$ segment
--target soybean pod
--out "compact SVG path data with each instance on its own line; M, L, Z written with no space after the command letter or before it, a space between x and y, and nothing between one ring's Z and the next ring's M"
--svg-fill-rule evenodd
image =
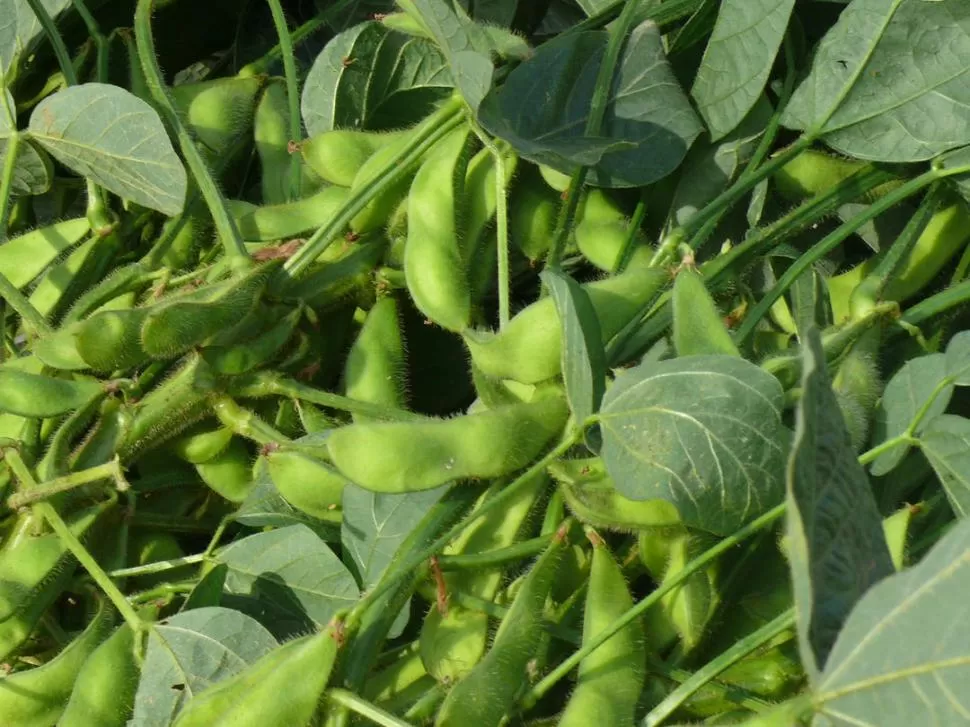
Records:
M404 377L406 366L403 337L397 302L393 296L388 295L379 299L369 311L361 329L349 352L344 370L344 389L347 396L353 399L378 404L397 409L405 409ZM355 421L367 420L360 415L354 414Z

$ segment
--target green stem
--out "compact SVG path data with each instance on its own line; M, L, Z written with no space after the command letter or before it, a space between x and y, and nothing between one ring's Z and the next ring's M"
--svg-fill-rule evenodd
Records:
M177 113L169 92L166 87L159 66L151 26L151 16L153 0L138 0L135 16L135 36L139 59L151 94L163 116L175 133L182 153L209 208L227 258L234 269L248 269L252 264L237 226L228 209L226 201L215 182L191 136Z
M569 656L552 671L529 690L523 698L521 704L523 709L530 709L551 689L577 666L587 656L618 632L638 618L665 595L678 586L691 576L749 537L768 527L784 516L787 504L783 502L754 520L730 536L724 539L685 565L683 569L659 586L604 630L600 632L581 648Z
M190 565L200 563L204 561L206 557L204 553L202 554L195 554L169 560L152 562L144 565L114 570L107 574L112 578L123 578L137 576L156 574L180 567L186 565Z
M6 276L0 273L0 296L21 318L24 326L39 337L51 334L53 330L44 318L30 302L9 280Z
M790 608L754 632L737 642L727 650L698 670L665 698L644 717L641 727L655 727L660 724L702 687L721 673L783 632L793 627L795 623L795 608Z
M379 194L400 181L419 158L438 141L463 122L464 110L460 97L454 96L442 108L427 118L409 140L408 144L390 160L384 172L375 176L347 199L341 209L302 246L299 251L286 261L283 268L290 278L296 278L309 266L343 233L351 222L366 205Z
M495 161L496 175L496 209L497 277L499 312L499 329L504 328L508 323L511 317L510 293L510 276L508 212L508 192L506 180L506 164L504 156L496 144L491 144L490 151Z
M294 141L298 141L302 136L300 102L297 71L291 37L285 16L279 0L267 0L269 5L279 39L287 91L290 127L289 132L290 138ZM301 185L301 166L299 157L294 154L289 157L290 166L289 171L289 185L287 201L298 199L300 195Z
M553 240L546 261L546 266L555 269L559 268L567 240L580 199L587 172L587 167L581 167L573 175L566 193L565 199L559 210L556 226L553 235Z
M772 306L791 286L802 274L865 224L882 213L931 184L940 178L940 171L930 170L907 182L875 202L861 213L843 224L820 241L798 258L784 273L773 288L764 295L746 316L735 337L736 341L740 344L753 332L760 321Z
M328 690L325 696L328 700L348 709L376 724L385 727L413 727L411 724L367 701L352 692L340 688Z
M899 322L912 327L918 326L933 318L970 301L970 278L928 297L906 310ZM894 328L893 335L899 334L905 328Z
M226 395L221 395L213 399L212 409L219 421L237 435L255 442L260 445L288 442L289 438L261 419L253 412L240 406L230 397Z
M7 501L8 507L13 510L42 501L61 493L69 491L90 483L108 479L114 480L120 493L130 488L124 477L119 461L116 457L113 461L94 467L60 477L10 496Z
M359 619L369 606L395 586L401 579L409 576L414 569L422 565L426 560L440 551L474 521L488 512L505 504L516 496L521 489L526 486L550 464L564 454L580 440L582 435L580 430L572 428L557 446L494 496L463 518L429 545L406 561L393 573L386 574L382 580L353 607L346 621L351 622Z
M13 203L13 186L15 178L17 160L23 139L22 134L15 130L12 130L5 139L3 175L0 181L0 241L7 239L7 229L9 222L10 214ZM0 92L0 97L6 96L5 92ZM16 127L11 123L11 130Z
M545 550L552 541L554 533L550 533L510 546L481 553L448 555L439 556L438 561L442 571L463 570L471 570L493 568L536 556Z
M85 4L84 0L72 0L72 4L84 23L89 34L95 45L97 58L96 63L96 79L102 83L107 83L109 76L109 45L108 41L101 31L98 23Z
M612 274L617 275L625 270L636 244L637 236L646 215L646 201L645 196L642 192L630 220L627 236L620 254L615 260Z
M272 372L265 371L238 377L230 383L230 394L244 398L261 398L275 395L305 401L332 409L383 419L403 421L421 421L427 418L411 412L353 399L314 388Z
M45 34L52 46L59 66L67 85L72 86L77 85L78 81L74 67L64 42L52 19L43 4L40 0L25 0L42 27Z
M435 683L405 712L404 719L412 721L414 723L423 724L430 721L437 707L446 697L448 689L445 685L439 683Z

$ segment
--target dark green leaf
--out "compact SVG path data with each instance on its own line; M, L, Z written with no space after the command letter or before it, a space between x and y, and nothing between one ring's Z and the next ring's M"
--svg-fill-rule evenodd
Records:
M197 583L180 608L180 612L207 607L214 607L220 605L228 569L227 565L222 562L212 567Z
M173 216L180 213L184 204L187 186L186 172L174 150L156 111L142 99L118 87L95 82L66 88L43 100L31 113L29 134L56 159L80 175L91 179L111 192L148 208Z
M967 26L970 10L964 0L853 0L820 43L807 78L798 86L782 118L786 126L824 137L826 143L844 154L864 159L897 162L925 161L947 150L970 143L970 117L965 110L970 101L970 36Z
M890 380L886 386L876 415L873 441L878 444L904 433L915 417L927 403L947 376L947 357L943 354L931 354L908 361ZM869 469L876 476L884 475L896 467L909 450L908 444L895 447L876 458ZM953 385L943 387L933 400L915 433L919 434L934 418L945 411L952 395Z
M970 589L970 522L962 521L946 534L918 565L888 578L874 587L859 601L843 627L812 698L817 711L814 723L823 727L873 725L880 727L911 727L915 724L960 725L968 723L970 684L970 629L966 628L968 596Z
M21 60L24 52L42 33L42 28L26 0L0 0L0 86L4 85L3 80L11 68ZM41 4L52 18L56 18L70 4L72 0L41 0Z
M212 685L236 674L278 646L278 641L259 623L241 612L219 607L193 609L155 623L149 630L141 679L136 694L133 717L128 723L129 727L168 727L187 701Z
M921 449L933 467L945 491L950 504L957 516L962 518L970 515L970 420L954 415L942 414L931 421L919 437Z
M563 334L562 361L563 376L570 408L576 421L581 424L598 411L605 390L606 360L598 318L588 295L576 281L567 274L547 268L541 275L543 282L548 286L559 316Z
M788 25L795 0L724 0L720 6L719 14L691 91L700 113L707 125L713 140L718 140L733 130L746 116L761 96Z
M657 25L647 22L635 28L624 47L613 82L600 138L584 136L597 80L598 71L609 36L605 31L574 33L542 44L532 58L513 69L503 85L489 93L479 109L479 119L488 131L510 142L522 156L570 174L580 165L591 165L588 182L597 186L614 187L642 186L663 178L678 167L702 127L666 61Z
M841 628L855 604L870 587L895 571L883 532L881 519L865 472L857 460L825 368L825 356L817 329L811 328L803 346L804 366L802 380L802 396L798 406L796 430L787 470L788 530L800 652L809 677L815 679L824 667Z
M645 364L620 375L605 395L600 416L604 443L601 455L620 493L635 500L664 499L675 504L685 524L718 534L728 534L780 503L784 492L784 466L790 435L781 422L785 396L777 379L752 363L734 356L692 356Z

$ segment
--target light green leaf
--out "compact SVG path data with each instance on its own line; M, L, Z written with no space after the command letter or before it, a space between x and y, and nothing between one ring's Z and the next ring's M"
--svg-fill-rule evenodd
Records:
M917 414L936 392L937 387L942 383L947 375L947 357L943 354L931 354L908 361L890 380L886 386L875 418L873 442L880 443L904 433ZM869 469L873 475L882 476L898 465L909 450L908 444L895 447L876 458ZM917 435L937 416L945 411L953 392L953 385L944 386L930 406L916 431Z
M679 166L702 127L666 61L660 32L653 22L645 22L634 29L624 46L613 81L600 137L584 136L600 66L609 36L605 31L578 32L543 43L533 57L514 68L503 85L490 92L479 109L479 120L489 132L510 142L522 156L571 175L580 165L590 166L587 182L596 186L611 187L645 186L666 176Z
M601 455L620 493L634 500L664 499L676 505L684 524L725 536L780 503L784 492L784 466L790 434L781 421L785 398L777 379L749 361L731 356L708 355L645 363L618 376L604 398L600 417L604 443Z
M278 641L259 623L241 612L219 607L209 607L190 610L160 621L150 628L141 679L136 693L133 718L129 722L129 727L167 727L190 699L210 686L236 674L278 646Z
M853 0L821 41L807 77L797 88L781 120L786 126L820 136L835 150L856 158L892 162L913 162L927 160L945 151L970 143L970 116L965 111L970 102L970 33L966 27L966 0Z
M4 85L4 78L13 67L23 58L24 52L42 33L41 26L26 0L0 0L0 86ZM41 4L52 18L56 18L70 4L72 0L41 0Z
M970 521L961 521L947 533L918 565L890 577L873 587L859 602L840 633L812 699L818 710L813 724L821 727L873 725L880 727L911 727L915 724L966 725L970 711L970 629L966 628L970 605Z
M29 138L23 137L18 149L12 188L12 195L19 196L39 195L46 192L50 187L53 170L49 157L42 151L35 147ZM4 166L9 141L0 135L0 170Z
M249 536L233 543L218 552L217 559L229 566L225 587L226 593L245 597L249 602L247 609L256 608L262 622L277 633L284 628L293 628L296 624L324 626L338 610L354 603L359 596L359 590L351 574L325 543L304 525L291 525L286 527Z
M865 473L857 460L825 367L825 356L817 328L808 331L803 349L802 396L798 405L795 436L787 468L788 530L800 652L809 677L816 680L823 667L842 626L855 604L870 587L894 571L883 531L882 520Z
M82 176L89 178L119 196L171 216L179 214L183 208L187 185L186 172L172 146L157 112L143 100L119 87L97 83L89 83L67 88L43 100L32 112L29 127L30 136L60 162Z
M606 358L599 321L588 295L577 282L565 273L546 268L541 274L542 281L548 286L559 316L562 333L562 368L567 397L575 420L581 423L597 412L605 391L606 369Z
M970 420L954 415L943 414L932 420L920 436L920 447L938 476L953 510L957 516L962 518L970 515Z
M720 6L719 14L691 90L699 112L707 124L712 140L718 140L738 126L761 96L788 25L795 0L724 0Z
M970 386L970 331L962 331L955 334L948 343L945 351L947 375L952 378L955 386Z

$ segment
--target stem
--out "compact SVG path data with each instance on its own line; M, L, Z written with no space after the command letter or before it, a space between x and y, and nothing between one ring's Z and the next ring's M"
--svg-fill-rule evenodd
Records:
M447 694L447 686L437 682L427 690L404 714L404 719L423 724L429 721L433 715L436 708L444 699Z
M89 35L95 44L96 52L96 79L102 83L107 83L109 75L109 43L101 31L98 23L85 4L84 0L72 0L72 4L84 23Z
M13 510L45 500L58 494L72 490L89 483L111 478L116 482L118 491L125 491L130 488L124 476L117 456L113 461L91 468L57 478L10 496L7 501L8 507Z
M286 19L279 0L267 0L279 40L279 44L283 64L287 90L290 129L289 134L291 139L295 141L300 140L302 133L298 80L293 47ZM287 197L287 201L298 199L300 195L301 181L301 167L298 156L291 154L289 158L290 163L289 172L289 187Z
M6 276L0 273L0 296L21 318L23 325L32 331L37 337L48 335L54 331L41 314L30 302L10 281Z
M220 395L213 400L212 409L219 421L239 436L253 441L260 445L288 442L289 438L261 419L254 413L240 406L230 397L226 395Z
M637 619L649 608L660 601L662 597L682 583L693 574L704 568L727 551L780 519L786 512L787 504L783 502L751 522L730 536L724 539L685 565L682 570L658 587L605 629L597 634L588 642L562 662L551 672L534 686L521 700L522 710L530 709L551 689L587 656L618 632Z
M485 569L496 567L535 556L545 550L553 540L554 531L546 535L542 535L514 545L481 553L448 555L442 555L437 558L442 571Z
M114 570L107 574L112 578L123 578L128 577L154 574L159 573L186 565L190 565L200 563L204 561L206 557L204 553L190 555L175 559L149 563L144 565Z
M0 179L0 240L6 240L10 214L13 203L13 186L16 169L16 164L20 145L22 141L22 135L16 131L12 131L5 141L5 153L2 179ZM0 93L0 97L6 94Z
M638 231L639 231L646 214L646 205L645 194L641 194L629 224L628 234L623 247L615 262L612 272L613 275L618 275L626 268L635 245Z
M158 109L175 133L182 153L208 206L230 265L235 269L248 269L252 264L237 226L228 209L225 199L217 186L191 136L177 113L158 66L151 26L151 16L153 0L138 0L135 16L135 36L139 59L151 94L157 105Z
M518 494L518 490L527 485L550 464L565 453L581 439L582 432L577 428L569 431L558 445L493 497L463 518L428 546L403 563L395 572L385 576L374 588L355 605L347 619L348 622L358 620L368 607L392 588L403 578L407 577L433 555L437 553L473 522L488 512L506 503Z
M574 173L567 190L564 203L560 208L555 229L553 235L553 241L546 260L546 266L555 269L559 268L568 235L571 229L587 173L587 167L581 167Z
M899 322L906 326L915 327L938 315L942 314L954 307L967 303L970 299L970 278L926 298L910 308L905 312ZM898 335L904 328L897 328L892 331Z
M72 61L63 40L52 19L40 0L25 0L42 27L46 36L52 45L58 64L68 86L77 85L78 81Z
M407 411L353 399L314 388L272 372L259 372L245 377L241 376L230 384L230 394L244 398L259 398L276 395L305 401L332 409L383 419L402 421L424 421L426 417Z
M795 608L790 608L754 632L737 642L727 650L698 670L665 698L645 716L642 722L642 727L655 727L662 722L703 686L724 671L783 632L793 627L795 623Z
M284 264L283 269L291 278L296 278L320 256L344 231L351 222L364 207L379 194L400 181L427 150L463 122L464 108L458 96L451 98L440 110L431 115L422 123L404 148L388 162L387 168L351 194L338 212L323 226Z
M326 694L327 699L364 717L374 723L383 727L412 727L414 726L349 691L342 689L337 688L329 690Z
M929 170L887 194L858 215L840 226L803 254L788 268L775 285L754 307L746 316L734 339L740 344L754 331L757 325L775 302L788 290L798 277L823 257L833 250L858 229L877 216L940 178L940 172L936 170Z

